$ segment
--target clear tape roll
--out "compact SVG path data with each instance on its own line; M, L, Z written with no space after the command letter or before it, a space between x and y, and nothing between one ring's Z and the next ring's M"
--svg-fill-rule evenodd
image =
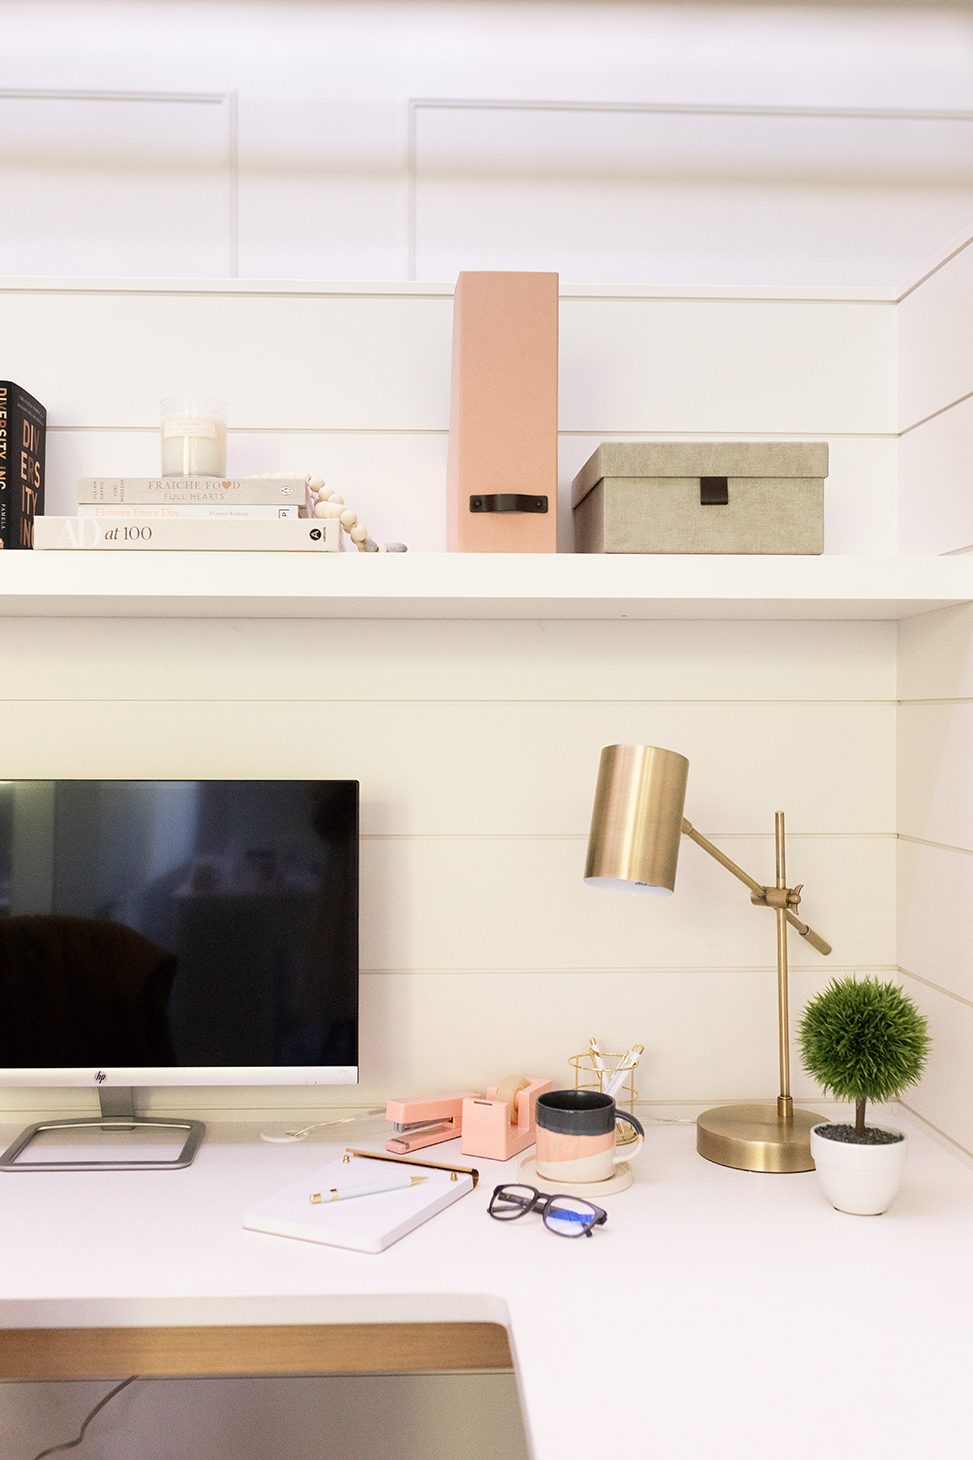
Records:
M517 1121L517 1107L516 1098L519 1092L528 1086L529 1082L523 1075L509 1075L499 1082L496 1088L496 1098L505 1101L509 1108L509 1123L514 1125Z

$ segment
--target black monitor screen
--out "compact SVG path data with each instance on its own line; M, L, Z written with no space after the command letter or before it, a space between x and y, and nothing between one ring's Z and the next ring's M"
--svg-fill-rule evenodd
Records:
M358 1054L358 783L353 781L58 781L0 781L0 1068L19 1070L130 1072L193 1071L198 1083L249 1082L277 1069L296 1080L348 1082L356 1078Z

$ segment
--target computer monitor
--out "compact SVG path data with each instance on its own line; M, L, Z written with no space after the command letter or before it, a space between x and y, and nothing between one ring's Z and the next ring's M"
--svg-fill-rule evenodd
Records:
M0 781L0 1086L89 1086L101 1093L102 1119L34 1125L0 1158L0 1169L76 1169L92 1161L17 1162L35 1134L70 1124L122 1129L172 1124L189 1133L177 1161L131 1160L120 1164L152 1168L189 1163L203 1133L199 1122L136 1118L130 1092L136 1086L355 1084L358 1077L358 978L359 790L357 781L209 780L86 780Z

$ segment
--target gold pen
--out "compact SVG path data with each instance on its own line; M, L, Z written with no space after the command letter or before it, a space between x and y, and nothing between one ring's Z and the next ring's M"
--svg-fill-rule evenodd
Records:
M342 1161L349 1164L352 1157L388 1162L427 1169L449 1172L451 1180L455 1180L461 1175L471 1175L473 1187L477 1185L479 1174L477 1169L419 1160L409 1156L400 1156L350 1148L346 1148Z

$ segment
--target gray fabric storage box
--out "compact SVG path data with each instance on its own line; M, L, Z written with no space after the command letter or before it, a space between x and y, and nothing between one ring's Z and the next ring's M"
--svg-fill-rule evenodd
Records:
M821 554L824 546L824 480L828 473L828 444L819 442L605 442L597 449L571 484L577 552L602 553L715 554Z

